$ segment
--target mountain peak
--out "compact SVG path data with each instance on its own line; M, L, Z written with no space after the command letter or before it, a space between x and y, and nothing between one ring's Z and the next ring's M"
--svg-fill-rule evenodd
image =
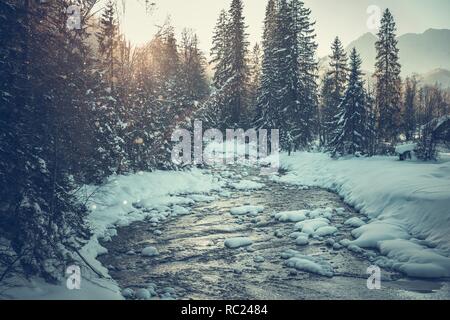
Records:
M402 75L407 76L413 73L423 74L435 69L450 69L450 29L435 29L431 28L422 33L409 33L398 37L398 47L400 51L400 63L402 66ZM376 54L375 49L375 44L377 37L372 32L367 32L351 43L345 48L348 53L352 48L356 48L360 54L363 61L362 69L373 71L375 63Z

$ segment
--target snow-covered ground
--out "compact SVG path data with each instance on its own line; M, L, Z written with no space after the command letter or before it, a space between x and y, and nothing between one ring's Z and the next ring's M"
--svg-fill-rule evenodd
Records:
M308 153L302 152L290 156L281 155L281 165L290 171L282 177L274 176L273 179L281 182L332 189L341 195L345 200L370 218L369 223L356 228L352 234L355 238L349 244L357 247L377 249L384 256L375 263L393 268L415 277L450 277L450 162L427 163L417 162L400 162L394 157L348 158L334 160L324 153ZM361 221L348 221L348 225L358 226ZM289 215L284 214L279 217L289 219Z

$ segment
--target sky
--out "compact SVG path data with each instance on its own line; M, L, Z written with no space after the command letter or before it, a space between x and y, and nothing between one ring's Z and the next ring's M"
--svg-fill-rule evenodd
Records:
M335 36L339 36L345 45L367 32L377 32L373 27L372 18L377 16L377 10L383 10L387 7L391 10L396 20L398 29L398 35L409 33L421 33L430 28L443 29L450 29L450 0L445 0L304 0L306 6L312 10L312 17L316 22L317 41L319 45L318 52L319 57L329 55L330 45ZM145 0L118 0L126 3L125 13L122 14L123 32L136 45L144 43L150 39L157 29L156 25L161 25L169 15L172 23L179 35L184 27L191 28L199 35L201 49L208 54L212 39L213 30L220 10L229 8L230 0L149 0L156 4L152 12L145 12ZM252 44L260 42L263 29L263 22L267 0L244 0L244 11L249 39Z

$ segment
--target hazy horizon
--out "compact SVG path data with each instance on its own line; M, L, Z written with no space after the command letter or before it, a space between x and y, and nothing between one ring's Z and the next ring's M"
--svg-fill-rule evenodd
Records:
M406 33L422 33L428 29L450 29L450 22L448 18L450 10L450 1L444 0L431 0L426 2L421 0L343 0L339 1L331 0L305 0L305 5L312 10L312 19L316 21L316 29L318 46L318 56L321 57L329 54L329 47L335 36L340 36L345 46L367 32L377 32L368 28L367 22L370 15L367 11L370 6L374 5L383 10L388 6L396 19L399 36ZM122 17L123 31L131 42L137 45L144 43L150 39L157 29L156 25L161 25L169 15L178 37L183 28L192 28L199 36L201 49L208 55L211 44L213 31L219 12L223 9L228 10L231 0L198 0L194 1L174 0L155 1L156 7L152 13L146 13L145 9L144 0L124 0L126 7L125 13ZM245 19L251 45L261 41L266 4L267 0L243 0Z

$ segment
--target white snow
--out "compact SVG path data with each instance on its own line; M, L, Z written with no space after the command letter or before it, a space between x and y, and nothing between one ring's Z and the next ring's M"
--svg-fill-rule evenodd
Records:
M184 207L178 205L174 205L172 208L172 214L177 215L188 215L190 212L190 210Z
M249 238L245 237L238 237L234 238L230 238L225 240L224 244L227 248L236 249L234 248L244 247L252 245L253 241Z
M295 241L297 245L303 246L304 245L308 245L309 243L309 235L305 234L306 235L299 235L296 239L296 241Z
M399 225L389 223L382 221L375 221L375 222L362 226L352 231L352 235L357 239L351 242L359 247L368 248L377 248L379 241L398 239L409 239L410 235L406 231L404 228Z
M319 257L315 257L304 255L294 250L288 250L282 253L282 258L287 259L285 263L286 266L302 271L320 275L328 277L332 277L334 273L333 268L329 263Z
M142 289L138 289L135 293L135 297L140 300L146 300L150 299L151 295L149 291L149 290L141 288Z
M366 224L364 221L357 217L354 217L347 220L346 220L344 224L349 226L357 228L362 226Z
M130 288L127 288L121 291L122 295L124 298L128 298L129 299L134 297L135 295L135 294L134 290Z
M404 143L406 144L401 144L396 146L395 151L398 154L402 154L406 152L410 152L415 150L417 148L417 144L415 143Z
M336 227L332 226L322 226L324 227L320 227L315 231L314 235L321 237L328 236L333 234L337 232L338 231Z
M157 249L154 247L151 246L144 248L141 252L142 255L148 257L153 257L159 255L159 253Z
M395 262L393 267L413 277L433 278L444 277L450 277L450 259L439 254L433 249L429 249L407 240L387 240L379 243L379 248L382 254L384 254L389 258Z
M263 206L259 206L245 205L247 206L236 207L231 209L230 212L233 215L245 215L247 214L252 215L256 215L263 212L264 211L264 207Z
M393 267L406 273L411 276L433 277L444 272L437 272L445 266L450 253L450 162L401 162L395 157L351 158L331 159L328 154L300 152L289 157L285 154L281 155L281 165L290 171L286 175L279 177L273 176L273 180L286 183L327 188L336 191L345 201L370 218L370 222L353 231L356 238L352 243L355 247L377 248L383 254L391 257ZM385 245L388 240L403 240L397 243L405 249L402 255L397 254L399 246ZM431 249L415 243L414 238L423 239L436 249ZM418 259L420 252L427 252L427 259ZM298 226L297 230L303 230L303 226ZM428 256L429 250L434 254ZM404 261L415 261L409 263Z
M297 222L302 221L307 219L307 215L308 211L306 210L296 210L298 211L294 211L280 212L275 214L275 218L279 221L284 222Z
M325 218L314 218L316 219L311 219L299 222L295 224L295 230L300 230L300 231L309 235L314 235L317 229L324 227L329 225L329 220Z

